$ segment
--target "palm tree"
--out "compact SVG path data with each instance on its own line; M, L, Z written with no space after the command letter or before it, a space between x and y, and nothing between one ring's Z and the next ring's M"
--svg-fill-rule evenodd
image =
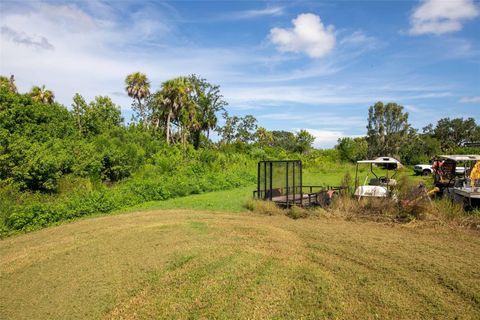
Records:
M150 82L145 74L140 72L136 72L127 76L125 80L125 89L129 97L134 99L133 105L134 109L137 109L141 119L145 124L147 120L146 108L144 104L142 104L142 100L146 99L150 94Z
M11 92L16 93L17 93L17 88L16 88L14 75L11 75L9 80L10 90Z
M8 78L4 76L0 76L0 87L4 87L8 89L9 91L13 93L17 93L17 89L15 85L15 82L14 75L11 75L10 78Z
M267 130L263 127L258 127L256 133L255 132L256 138L258 143L263 146L267 146L271 144L273 141L273 134L269 131Z
M216 128L218 120L216 114L217 112L222 111L227 104L220 92L219 86L208 83L205 79L200 78L195 75L191 75L189 79L194 90L193 95L193 99L196 105L196 115L198 124L193 133L193 141L195 148L198 148L200 141L200 136L202 131L206 133L207 140L209 137L210 130Z
M165 118L166 138L167 145L169 144L171 139L171 132L170 128L172 120L179 117L183 108L185 111L190 104L191 100L190 96L191 88L187 78L183 77L179 77L165 82L162 85L161 91L159 93L161 104ZM185 117L181 117L179 124L181 127Z
M34 86L29 93L32 98L34 101L43 103L48 104L53 104L55 98L54 94L51 90L47 90L43 84L42 87Z

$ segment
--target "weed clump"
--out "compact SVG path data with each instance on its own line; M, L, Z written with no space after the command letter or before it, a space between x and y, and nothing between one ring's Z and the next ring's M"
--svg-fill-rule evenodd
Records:
M341 216L351 219L355 217L377 221L409 222L413 220L422 220L426 218L429 204L429 200L426 196L426 192L424 187L420 187L409 182L406 177L402 177L399 182L395 194L391 197L384 198L366 197L360 199L352 197L349 193L343 193L334 200L330 210ZM349 180L348 177L344 177L345 182Z
M276 215L284 215L288 217L296 220L297 219L307 218L313 215L319 215L314 210L310 210L303 208L299 206L293 206L285 209L281 208L271 201L265 201L253 199L249 199L245 206L249 210L258 214L271 216Z
M416 184L408 179L406 176L401 177L397 188L398 210L396 215L396 219L401 222L409 222L413 220L426 220L432 205L431 199L427 193L427 187L423 184Z
M253 199L249 199L246 204L246 208L251 211L262 215L266 215L270 216L277 215L281 215L285 214L283 209L279 208L274 202L268 201L257 200Z
M293 219L297 219L306 218L310 215L309 214L308 210L298 206L293 206L287 210L285 210L287 216Z

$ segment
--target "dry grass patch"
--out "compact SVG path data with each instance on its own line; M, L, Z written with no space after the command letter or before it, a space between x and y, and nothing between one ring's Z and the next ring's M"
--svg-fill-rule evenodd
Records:
M265 201L253 199L248 199L245 206L249 210L258 214L263 215L273 216L274 215L285 215L285 210L277 206L274 202L270 201Z
M298 219L310 217L314 216L318 216L318 211L313 208L308 209L297 206L293 206L289 208L282 208L277 205L271 201L266 201L253 199L249 199L246 203L246 208L251 211L257 214L270 216L281 215L289 217L293 219Z

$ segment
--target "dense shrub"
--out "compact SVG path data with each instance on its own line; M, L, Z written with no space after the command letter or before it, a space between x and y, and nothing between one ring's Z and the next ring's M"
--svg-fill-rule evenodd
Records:
M3 213L3 225L0 231L4 234L14 231L23 230L32 230L62 221L99 213L105 213L149 201L162 200L210 191L221 190L248 185L255 182L254 162L246 156L237 154L226 155L217 151L207 150L190 150L183 156L181 151L172 148L154 154L153 164L147 164L141 167L127 179L111 187L106 186L100 182L93 183L89 180L72 175L66 176L59 180L58 196L35 193L20 192L16 189L9 187L0 188L0 195L11 198L24 199L17 201L0 200L0 208Z

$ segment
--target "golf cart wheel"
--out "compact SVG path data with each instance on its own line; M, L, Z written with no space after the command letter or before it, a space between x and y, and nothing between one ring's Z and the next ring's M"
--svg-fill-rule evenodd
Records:
M422 174L423 176L427 176L431 174L432 173L428 170L423 170Z
M469 202L468 198L464 197L463 200L463 208L465 211L469 211L473 210L473 208L471 204Z

